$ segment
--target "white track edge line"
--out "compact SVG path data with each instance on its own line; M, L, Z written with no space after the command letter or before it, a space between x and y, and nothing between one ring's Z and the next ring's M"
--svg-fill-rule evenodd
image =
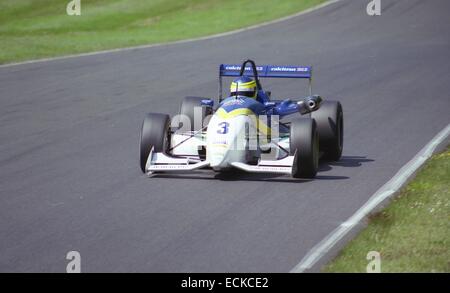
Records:
M228 36L254 29L286 21L322 8L341 1L342 0L330 0L323 3L294 14L273 20L254 25L239 29L227 32L207 36L188 39L176 41L165 43L159 43L112 49L92 52L69 55L63 56L38 59L0 65L0 68L11 67L15 66L31 64L75 58L82 57L126 51L151 48L156 47L174 45L206 40L218 38Z
M432 156L435 150L450 134L450 124L449 124L441 131L407 163L386 183L372 195L370 199L354 214L348 220L341 224L327 236L310 250L305 256L290 272L293 273L300 273L310 269L325 255L350 231L373 210L386 199L396 193L408 180L417 170L421 166Z

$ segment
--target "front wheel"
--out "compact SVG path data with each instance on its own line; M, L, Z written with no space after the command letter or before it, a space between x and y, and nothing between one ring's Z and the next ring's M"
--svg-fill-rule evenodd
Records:
M145 117L142 125L140 137L140 166L143 173L147 172L146 171L145 167L151 150L153 147L155 152L164 152L168 150L169 144L169 134L170 120L169 115L156 113L148 113Z
M319 158L319 139L316 127L316 123L313 119L307 118L301 118L292 120L290 130L290 155L294 155L294 160L292 170L292 176L295 178L314 178L317 174Z

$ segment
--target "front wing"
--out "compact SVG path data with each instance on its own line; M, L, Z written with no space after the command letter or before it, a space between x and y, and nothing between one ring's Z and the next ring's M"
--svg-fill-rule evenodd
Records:
M207 160L202 160L198 157L172 157L160 152L155 152L153 148L150 152L146 165L146 173L150 175L156 172L176 172L191 171L202 168L206 168L210 166ZM295 154L294 156L287 156L286 158L278 160L260 160L257 165L252 165L240 162L230 162L231 166L247 172L258 173L270 173L287 174L292 175L292 168L294 161Z

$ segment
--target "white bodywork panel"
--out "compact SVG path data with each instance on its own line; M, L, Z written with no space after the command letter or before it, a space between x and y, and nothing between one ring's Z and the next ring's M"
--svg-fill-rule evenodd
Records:
M178 134L176 133L171 136L171 141L170 145L173 147L176 146L172 151L172 155L177 156L193 156L198 157L198 151L202 146L206 146L206 133L204 132L197 133L192 133L188 132L183 134Z

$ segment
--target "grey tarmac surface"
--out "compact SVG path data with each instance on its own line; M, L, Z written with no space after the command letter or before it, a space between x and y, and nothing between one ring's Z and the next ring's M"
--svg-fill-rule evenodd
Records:
M360 207L437 133L450 122L450 23L448 16L450 1L442 0L423 1L417 0L382 1L382 16L371 17L366 14L367 1L350 1L344 0L308 14L279 23L224 37L188 43L0 68L0 272L65 272L67 251L75 250L81 252L81 271L86 272L289 272L311 248ZM343 102L345 118L345 144L342 161L334 163L322 163L316 180L292 180L288 176L236 174L226 176L207 171L182 175L161 175L149 178L141 174L138 164L138 142L141 120L146 112L177 113L183 95L216 96L218 63L240 63L245 58L255 59L257 63L314 65L314 93ZM303 96L307 89L297 81L263 80L262 84L278 98Z

